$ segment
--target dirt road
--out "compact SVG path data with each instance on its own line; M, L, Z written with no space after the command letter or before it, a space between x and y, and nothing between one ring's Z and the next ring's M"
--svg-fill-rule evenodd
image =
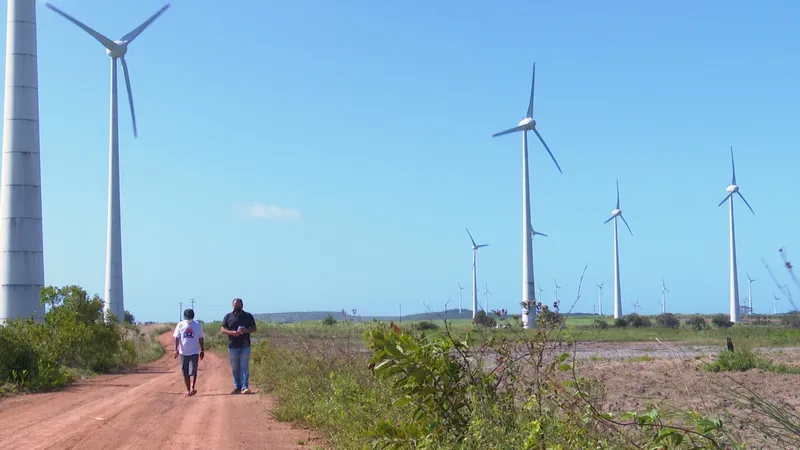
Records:
M196 396L184 398L185 387L176 362L169 350L164 358L122 375L105 375L77 382L66 391L18 396L0 400L0 448L53 449L225 449L230 448L307 449L322 445L310 433L276 421L268 413L269 399L260 395L229 395L232 388L230 367L225 359L213 353L206 354L199 366ZM170 332L160 337L162 343L168 344L172 337Z

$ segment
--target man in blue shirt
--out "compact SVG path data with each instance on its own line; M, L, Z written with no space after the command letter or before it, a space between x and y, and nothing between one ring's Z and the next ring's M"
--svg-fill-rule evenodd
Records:
M256 324L253 315L243 310L243 301L239 298L235 298L232 303L233 305L233 311L225 315L222 322L221 332L228 336L228 345L229 357L234 383L234 388L231 394L251 394L248 384L249 378L249 362L251 345L250 334L256 331Z

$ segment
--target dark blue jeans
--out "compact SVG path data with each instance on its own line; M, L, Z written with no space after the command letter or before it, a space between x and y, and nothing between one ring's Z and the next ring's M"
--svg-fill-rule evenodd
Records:
M229 357L234 383L234 388L242 390L249 387L248 381L249 379L249 362L251 350L250 345L246 345L241 348L233 348L229 347Z

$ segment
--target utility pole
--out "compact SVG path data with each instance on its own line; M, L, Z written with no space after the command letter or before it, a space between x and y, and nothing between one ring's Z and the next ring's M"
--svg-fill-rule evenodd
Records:
M182 308L183 302L179 302L179 321L182 320L183 315L183 306Z
M195 300L192 298L190 302L192 306L191 306L193 311L195 308Z
M400 304L399 307L400 316L399 318L399 322L402 323L402 304Z

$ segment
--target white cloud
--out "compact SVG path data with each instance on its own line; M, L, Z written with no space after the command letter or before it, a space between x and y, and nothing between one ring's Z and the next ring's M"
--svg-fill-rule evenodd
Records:
M290 208L285 208L272 204L265 204L258 202L254 202L244 205L237 205L236 208L239 212L247 217L264 220L285 221L295 221L301 218L301 213L299 210Z

